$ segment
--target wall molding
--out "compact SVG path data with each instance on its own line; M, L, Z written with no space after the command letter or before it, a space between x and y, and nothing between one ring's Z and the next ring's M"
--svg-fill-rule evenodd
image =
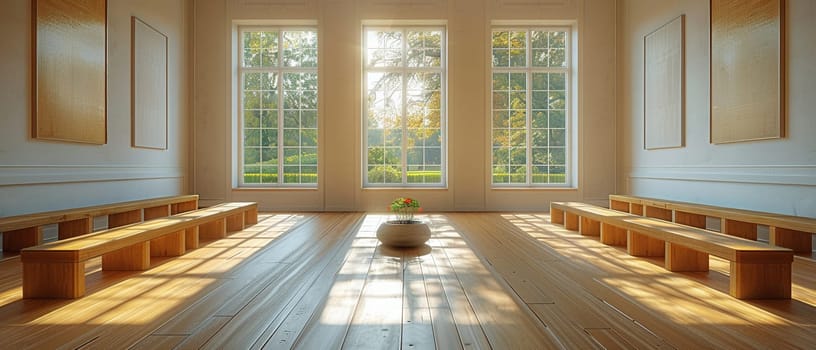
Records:
M715 182L736 183L744 183L774 185L816 186L816 165L730 165L728 166L667 166L639 167L631 168L627 176L630 179L650 179L676 181Z
M152 166L130 165L0 165L0 186L10 186L71 183L121 181L178 178L184 178L184 168L177 166Z

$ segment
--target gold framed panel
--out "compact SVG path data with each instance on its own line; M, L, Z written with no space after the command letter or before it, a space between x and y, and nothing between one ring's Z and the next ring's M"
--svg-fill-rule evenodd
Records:
M38 139L97 144L105 144L107 140L106 99L106 43L107 5L106 0L33 0L33 57L32 82L33 88L32 137Z
M710 4L711 94L710 127L710 141L716 144L780 138L785 136L784 73L784 0L711 0Z

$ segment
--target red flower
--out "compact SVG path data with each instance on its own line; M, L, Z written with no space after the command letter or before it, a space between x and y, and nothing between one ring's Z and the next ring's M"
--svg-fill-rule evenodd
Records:
M403 201L407 204L411 204L412 200L411 198L407 198Z

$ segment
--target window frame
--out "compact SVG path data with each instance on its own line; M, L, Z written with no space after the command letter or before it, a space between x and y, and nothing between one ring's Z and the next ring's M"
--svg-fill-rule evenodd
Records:
M270 24L266 25L249 24L249 25L237 25L237 57L235 67L236 76L237 126L237 161L235 162L237 170L237 188L287 188L318 189L321 170L320 163L320 79L319 71L320 59L320 32L317 24L283 25ZM273 73L278 75L276 87L277 97L277 107L274 111L277 115L277 173L278 181L274 183L246 183L244 172L245 135L244 82L244 76L246 72ZM285 183L284 168L284 112L283 75L287 73L312 73L316 75L316 102L315 111L316 149L317 159L314 165L316 178L314 183ZM316 46L317 62L314 67L288 67L283 64L284 57L280 52L283 39L283 33L289 31L313 31L317 37ZM244 49L244 32L278 32L278 46L279 50L278 63L273 67L244 67L243 59ZM304 147L301 141L297 148Z
M448 29L446 24L424 24L407 23L403 24L366 24L362 25L361 62L362 66L361 73L361 126L362 130L361 149L361 176L363 189L390 188L415 188L446 189L448 182L448 142L447 101L448 47ZM401 100L402 104L401 113L401 166L403 167L401 183L370 183L368 177L368 152L369 148L368 117L368 93L369 89L367 76L369 72L399 73L403 77L401 85ZM440 183L408 183L408 172L407 119L407 76L412 73L440 73ZM439 68L423 67L409 67L406 54L408 47L407 40L402 40L401 53L401 65L397 67L377 67L369 66L367 51L368 47L367 34L371 30L400 31L405 38L407 31L423 31L438 30L442 32L440 42L440 64Z
M488 33L488 54L489 70L487 89L490 97L487 110L487 119L489 127L488 152L488 167L487 176L491 189L553 189L574 188L575 170L573 155L577 152L578 145L572 140L577 134L574 112L574 101L576 93L574 77L577 63L574 59L577 44L573 42L575 35L571 26L567 25L533 24L528 25L524 24L495 24L490 26ZM565 99L564 104L564 131L565 135L564 146L565 151L564 158L564 183L534 183L532 156L533 147L532 118L532 73L565 73L564 84ZM493 142L494 138L493 110L493 73L525 73L525 79L525 133L526 181L522 183L495 183L493 174L494 162ZM533 52L530 31L564 32L565 67L541 67L532 65ZM493 34L500 31L525 31L525 56L526 64L522 67L494 67L493 62Z

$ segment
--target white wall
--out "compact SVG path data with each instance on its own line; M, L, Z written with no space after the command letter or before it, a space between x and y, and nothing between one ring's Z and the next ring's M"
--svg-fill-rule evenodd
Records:
M0 216L186 193L189 187L186 181L188 164L189 134L188 32L190 3L184 0L108 0L108 54L107 109L108 143L102 146L35 140L30 137L32 52L31 35L32 6L30 0L5 0L0 3L0 60L0 121ZM131 15L137 16L166 35L168 39L168 151L131 148L130 79Z
M499 0L308 0L295 1L197 0L194 6L195 25L194 116L195 120L194 163L194 187L204 203L228 200L257 200L264 210L382 210L396 196L414 196L421 200L426 210L546 210L550 200L604 200L609 193L615 192L615 50L615 1L605 0L519 1ZM490 23L495 20L543 20L573 20L579 36L579 89L578 120L579 126L578 187L574 189L544 190L496 190L491 188L489 178L489 104L490 62L488 58ZM320 130L319 185L317 190L263 190L233 189L231 177L234 162L232 124L234 106L231 88L234 83L230 63L234 20L261 20L265 19L294 19L317 20L319 26L320 66L319 126ZM360 37L362 21L388 19L442 20L447 22L449 63L448 82L448 189L361 189Z
M619 191L625 193L812 217L816 217L816 102L816 43L816 2L809 0L789 0L785 16L787 20L785 27L787 37L785 54L787 67L785 104L787 108L787 137L781 139L716 145L709 143L709 0L673 0L669 1L621 0L619 4L619 44L618 105ZM686 148L644 151L643 144L643 36L681 14L686 14Z

